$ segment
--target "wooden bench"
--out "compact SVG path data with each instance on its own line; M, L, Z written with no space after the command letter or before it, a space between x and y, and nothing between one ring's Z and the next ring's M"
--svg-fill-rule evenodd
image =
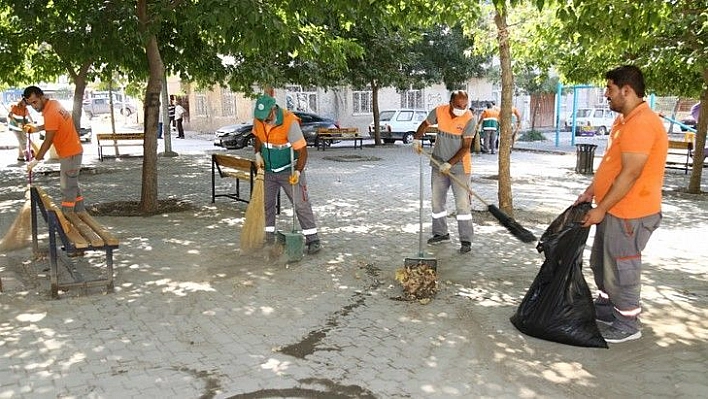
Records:
M212 202L214 204L217 197L226 197L238 201L249 203L251 194L252 194L257 170L255 159L244 158L222 154L212 154L211 176ZM217 193L216 175L221 178L232 178L236 179L236 192ZM240 191L241 180L249 183L249 194L248 198L241 196ZM280 193L278 193L277 204L276 206L278 215L280 212Z
M318 150L321 149L324 151L326 147L331 145L333 143L343 141L353 141L355 150L357 147L363 150L363 137L359 136L358 128L318 128L317 131L316 146Z
M99 160L103 161L104 156L103 151L103 147L113 147L115 152L115 157L120 157L119 147L136 146L143 146L145 136L144 133L130 133L100 133L96 134Z
M666 169L674 169L683 170L686 175L692 166L693 150L693 143L689 141L679 141L669 140L669 144L668 149L666 165Z
M51 296L57 298L59 291L77 287L84 288L106 285L107 292L113 292L114 288L113 274L113 250L119 248L119 240L86 212L64 213L55 205L45 191L39 187L33 186L31 190L32 245L35 254L39 253L38 230L38 214L42 216L48 227L49 233L49 249ZM105 278L85 280L79 275L73 272L74 282L60 282L58 276L58 254L57 247L60 243L67 254L81 253L86 250L101 250L106 252L106 260L107 274Z

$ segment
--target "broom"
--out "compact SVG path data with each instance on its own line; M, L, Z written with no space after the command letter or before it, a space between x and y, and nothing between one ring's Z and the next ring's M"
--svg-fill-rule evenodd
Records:
M7 252L20 249L29 246L31 239L31 211L30 188L32 180L32 170L28 171L28 186L25 196L26 200L18 215L3 238L0 242L0 252ZM38 152L37 147L33 144L28 134L26 153L27 160L31 161L34 155Z
M265 223L264 200L264 174L263 169L259 169L256 178L252 194L246 211L245 220L242 230L240 240L242 254L248 254L254 252L262 247L265 239Z
M469 194L471 194L486 206L488 210L510 233L523 242L528 243L535 242L537 239L533 233L526 229L511 217L507 215L495 205L489 204L477 194L466 184L457 177L452 174L447 175L456 183L467 190ZM431 154L427 153L426 151L421 151L435 164L438 169L441 165L439 161L433 158Z

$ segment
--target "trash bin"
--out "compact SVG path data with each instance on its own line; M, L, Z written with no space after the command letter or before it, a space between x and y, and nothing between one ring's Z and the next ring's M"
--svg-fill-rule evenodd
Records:
M593 174L594 160L594 152L598 145L590 144L576 144L577 155L575 172L582 174Z

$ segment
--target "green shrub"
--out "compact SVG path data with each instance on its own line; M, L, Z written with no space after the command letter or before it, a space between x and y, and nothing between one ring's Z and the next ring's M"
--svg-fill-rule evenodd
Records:
M534 130L530 130L530 131L525 132L519 137L519 141L531 142L536 141L545 141L546 139L545 135L542 133L538 131Z

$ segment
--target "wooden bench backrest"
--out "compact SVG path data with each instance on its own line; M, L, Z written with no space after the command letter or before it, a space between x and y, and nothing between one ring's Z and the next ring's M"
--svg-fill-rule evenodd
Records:
M101 141L101 140L105 141L112 140L144 140L145 136L144 133L98 133L96 136L97 140Z
M217 163L218 165L250 172L252 164L252 160L225 155L219 154L213 154L213 161Z
M322 136L333 135L342 135L350 137L354 137L358 136L358 128L354 127L348 128L317 128L317 134Z
M669 149L681 149L691 151L693 150L693 144L692 142L682 141L676 141L670 140L669 143Z

